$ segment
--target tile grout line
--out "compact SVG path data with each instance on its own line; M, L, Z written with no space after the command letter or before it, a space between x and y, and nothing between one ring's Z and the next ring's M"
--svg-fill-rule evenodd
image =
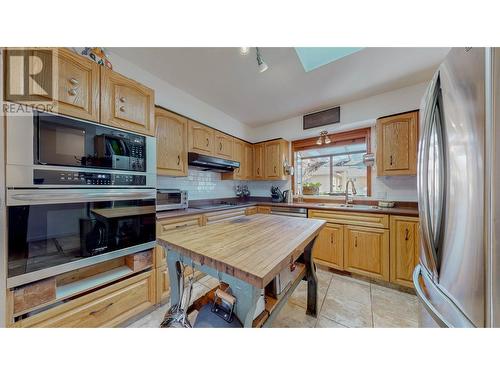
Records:
M319 322L319 317L323 315L321 313L324 303L324 302L326 299L326 297L330 288L333 277L333 275L330 275L330 280L326 289L325 295L322 300L321 305L318 309L316 321L314 328L317 328L318 320ZM331 319L330 319L330 320L334 321ZM319 290L319 287L318 288Z

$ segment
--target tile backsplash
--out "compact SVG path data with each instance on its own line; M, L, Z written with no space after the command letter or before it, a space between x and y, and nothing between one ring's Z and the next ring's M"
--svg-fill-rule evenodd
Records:
M238 185L248 185L251 196L270 197L270 189L272 185L278 186L282 190L289 189L290 185L288 181L243 181L221 180L221 173L210 171L205 171L189 168L187 177L175 177L157 176L157 188L174 188L188 191L189 200L226 198L235 197L235 187Z

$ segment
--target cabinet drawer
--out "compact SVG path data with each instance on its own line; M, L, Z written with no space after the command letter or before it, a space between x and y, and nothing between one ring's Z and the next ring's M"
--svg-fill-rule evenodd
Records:
M389 231L384 229L350 226L344 226L344 266L345 270L362 275L382 280L389 281Z
M246 215L253 215L258 213L258 211L257 207L248 207L245 211Z
M389 228L389 216L382 214L358 213L339 211L317 210L308 210L309 216L311 218L323 219L332 223L363 226L378 228Z
M191 226L198 226L202 225L202 221L203 219L202 215L194 215L196 216L191 216L172 219L163 220L157 221L157 237L168 231L186 227Z
M271 210L271 207L267 206L258 206L257 208L257 212L261 214L270 214Z
M235 219L233 218L241 217L246 215L245 213L246 209L244 208L240 208L242 209L236 209L226 210L209 213L206 214L207 225L226 220Z
M112 327L119 324L150 307L155 304L155 284L154 271L148 271L83 296L21 321L13 326L26 327Z

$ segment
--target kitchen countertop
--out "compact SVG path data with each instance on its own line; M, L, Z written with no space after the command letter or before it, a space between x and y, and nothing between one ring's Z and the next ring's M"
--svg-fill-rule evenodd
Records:
M156 212L157 219L162 219L200 214L204 214L210 212L249 207L256 206L266 206L293 207L319 210L356 212L367 213L375 213L393 215L418 216L418 209L409 207L379 208L375 208L370 205L366 205L356 204L352 207L343 207L336 203L297 202L291 203L277 203L265 201L249 201L230 206L226 206L218 208L205 209L192 207L184 209Z
M253 215L225 221L205 226L174 229L163 234L157 238L159 244L177 252L199 264L204 265L242 280L258 288L264 288L282 270L303 253L304 249L326 224L326 220L311 219L307 220L291 217L261 214Z

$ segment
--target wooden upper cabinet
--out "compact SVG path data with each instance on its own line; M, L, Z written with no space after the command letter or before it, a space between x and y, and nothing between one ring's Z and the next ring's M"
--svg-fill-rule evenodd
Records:
M344 250L343 225L327 223L325 227L320 232L315 242L313 250L313 255L314 259L325 265L336 269L343 270L344 268Z
M246 175L245 167L245 142L238 140L234 140L233 159L240 163L240 167L235 169L233 173L228 173L223 175L224 178L233 179L244 179Z
M284 169L285 163L289 161L289 142L281 139L280 140L265 142L264 145L264 178L274 180L285 180L287 176Z
M256 179L263 179L265 175L264 170L264 145L262 144L255 144L253 147L253 177Z
M48 64L53 56L57 59L57 67L51 71L54 75L53 84L56 88L54 92L56 97L46 93L38 86L34 86L30 80L30 92L34 94L28 98L27 104L36 104L41 99L55 102L54 112L75 117L97 122L100 120L99 113L100 84L99 79L100 70L98 64L84 57L63 48L46 49L40 48L27 51L29 61L35 65L39 62ZM5 99L9 101L15 101L14 96L9 95L16 93L24 87L23 79L24 75L23 64L24 60L17 58L9 58L11 51L6 49L6 69L10 78L6 81L7 89L5 93ZM37 81L42 80L50 80L51 76L37 77Z
M115 127L148 135L155 136L154 121L154 91L151 89L135 81L117 73L101 65L101 122Z
M382 280L389 281L389 231L385 229L362 227L346 225L344 228L344 267L347 271Z
M214 143L215 133L214 129L191 120L188 120L188 139L189 151L207 155L214 155Z
M100 82L99 81L99 65L92 61L64 49L58 49L58 101L57 112L76 117L98 122L99 118Z
M253 158L254 160L253 152L253 148L251 144L245 143L244 147L245 153L244 164L245 162L245 179L250 180L253 178Z
M412 275L415 267L419 261L419 222L418 218L413 217L395 216L391 216L390 223L390 281L408 287L413 287Z
M157 151L157 172L159 175L180 176L187 176L188 172L187 153L187 119L183 117L160 108L156 108L155 112Z
M417 166L418 134L418 111L415 111L392 116L381 118L377 120L377 173L379 176L400 175L415 175Z
M214 152L215 156L226 159L232 160L233 156L233 137L232 137L221 132L215 131L215 137Z

